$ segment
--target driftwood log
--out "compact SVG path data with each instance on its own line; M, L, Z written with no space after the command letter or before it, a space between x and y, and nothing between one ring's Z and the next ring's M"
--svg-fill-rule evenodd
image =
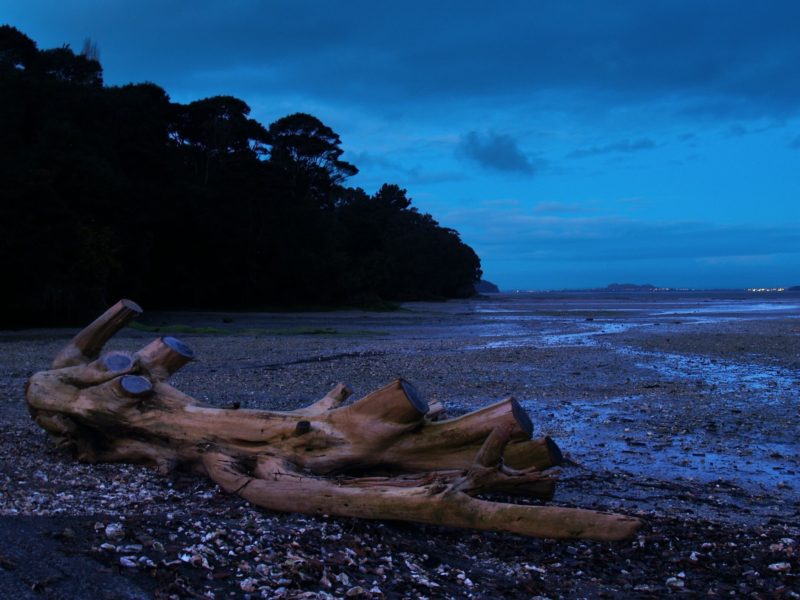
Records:
M25 392L32 417L60 443L72 449L80 461L150 463L166 474L176 468L187 468L206 475L224 489L259 506L278 511L412 521L553 538L621 539L631 535L641 524L636 518L581 509L505 503L475 497L489 493L520 494L547 500L553 496L555 482L552 468L562 462L561 452L551 438L531 439L532 423L517 401L509 399L454 419L435 420L426 414L440 415L442 406L426 404L410 384L400 379L352 403L344 404L350 392L341 383L313 405L289 412L207 407L166 383L166 379L194 357L191 348L173 337L161 337L135 353L101 352L107 340L142 312L133 301L122 300L83 330L56 356L51 369L32 375Z

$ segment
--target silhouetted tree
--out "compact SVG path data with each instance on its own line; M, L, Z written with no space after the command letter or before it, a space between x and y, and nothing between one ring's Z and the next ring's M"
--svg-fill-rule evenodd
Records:
M17 70L25 70L30 69L34 62L38 57L38 53L36 43L27 36L14 27L7 25L2 25L0 28L0 71Z
M261 124L248 117L251 108L242 100L229 96L218 96L196 101L184 106L177 106L175 118L175 126L171 133L172 139L187 150L197 174L207 183L212 169L226 162L257 159L266 154L267 131Z
M36 65L44 74L58 80L83 85L94 85L99 86L103 84L102 69L99 62L82 55L77 55L70 49L69 45L65 45L60 48L40 51Z
M94 44L78 56L67 46L43 51L17 28L0 25L0 270L7 284L0 298L0 325L60 323L85 319L119 296L133 296L151 307L219 307L364 303L384 299L442 298L469 294L480 275L480 260L453 230L443 228L429 215L418 213L402 187L386 184L373 196L344 184L358 169L343 159L340 136L314 116L298 112L278 120L267 129L251 117L247 103L231 96L218 96L184 104L172 103L163 89L151 83L106 88Z
M91 38L85 38L82 49L80 54L89 60L94 61L99 63L100 59L100 53L98 45L96 41L91 40Z
M358 169L353 165L340 159L342 153L340 136L314 116L303 113L296 113L280 119L269 126L269 142L272 147L269 159L275 164L290 171L302 171L311 175L325 174L327 179L333 184L341 184L348 178L358 173Z
M384 184L372 198L362 192L350 195L341 210L344 229L342 236L357 273L356 281L361 282L361 294L377 293L381 297L399 299L463 297L474 293L473 285L481 276L480 261L471 248L465 245L454 230L441 228L430 215L420 213L412 206L405 190L394 184Z

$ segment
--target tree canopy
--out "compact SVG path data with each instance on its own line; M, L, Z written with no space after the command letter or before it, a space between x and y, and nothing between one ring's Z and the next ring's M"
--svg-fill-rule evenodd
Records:
M289 114L266 127L250 116L250 107L238 97L218 96L184 104L172 102L166 92L154 83L105 86L96 43L78 55L67 46L44 50L17 28L0 25L0 269L8 281L0 305L0 323L5 326L70 322L87 317L120 296L133 296L153 308L252 308L359 304L384 300L445 298L471 295L481 274L479 258L454 230L441 227L430 215L420 213L400 185L386 184L373 195L345 184L359 170L344 159L340 136L312 114Z

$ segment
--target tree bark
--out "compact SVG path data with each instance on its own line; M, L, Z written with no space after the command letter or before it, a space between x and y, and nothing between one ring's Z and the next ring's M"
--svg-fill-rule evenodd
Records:
M173 337L161 337L133 354L114 352L99 356L104 344L142 311L135 303L123 299L80 333L57 355L52 369L32 375L25 394L32 417L62 445L73 449L78 459L89 462L114 461L154 464L164 473L180 467L207 475L229 493L235 493L255 504L272 510L376 519L396 519L546 537L616 540L630 536L641 524L636 518L581 509L512 504L474 497L494 493L525 495L549 501L555 489L555 468L564 458L551 438L531 439L533 425L520 404L510 398L454 419L428 419L429 406L408 381L397 380L348 405L349 389L341 384L307 407L287 412L207 407L166 383L167 378L195 356L190 347Z

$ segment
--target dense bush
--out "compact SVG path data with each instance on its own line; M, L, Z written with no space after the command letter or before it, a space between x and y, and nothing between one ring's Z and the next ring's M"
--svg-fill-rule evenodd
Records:
M481 274L479 257L452 230L443 228L429 215L417 212L401 187L386 184L374 195L344 185L358 168L343 160L339 136L311 114L291 114L266 127L250 117L248 104L231 96L207 98L184 105L171 102L164 90L151 83L104 87L101 66L90 53L76 54L68 47L44 50L15 28L2 25L0 35L0 271L6 279L0 307L2 325L46 324L82 320L123 295L137 299L150 308L182 307L227 308L356 304L381 300L469 296Z

